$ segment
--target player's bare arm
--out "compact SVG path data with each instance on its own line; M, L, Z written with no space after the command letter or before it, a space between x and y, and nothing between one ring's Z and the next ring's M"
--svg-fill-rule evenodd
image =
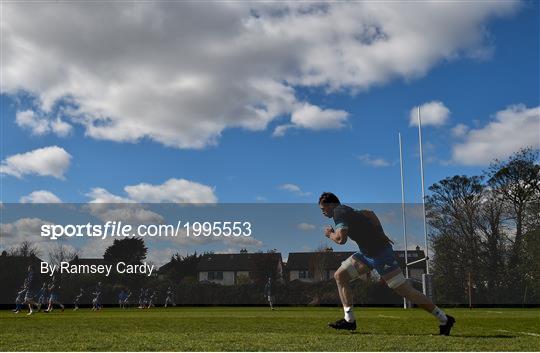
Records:
M347 229L348 228L339 228L335 230L330 226L326 226L324 232L325 236L330 239L336 243L340 245L342 245L346 243L348 238Z

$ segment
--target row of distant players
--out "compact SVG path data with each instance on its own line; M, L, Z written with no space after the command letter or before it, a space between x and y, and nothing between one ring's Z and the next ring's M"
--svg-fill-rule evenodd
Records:
M141 288L139 292L138 305L138 309L149 308L154 306L154 302L157 298L157 291L153 290L151 293L149 288ZM122 289L118 295L118 303L119 307L125 309L128 304L129 306L129 299L133 293L129 290ZM166 295L164 307L166 307L170 305L175 306L173 289L169 286L166 292ZM82 295L82 287L81 292L78 297ZM78 306L75 307L78 308Z
M37 300L35 300L34 294L31 289L34 278L33 269L29 265L25 279L18 292L15 300L16 308L12 311L17 314L25 305L29 306L27 315L32 315L35 311L39 312L43 306L47 308L43 312L51 312L55 305L59 306L63 312L65 307L58 299L58 292L59 286L57 285L54 277L49 284L43 283L37 295ZM154 302L157 298L157 291L150 292L150 288L140 288L138 303L140 309L154 307ZM102 285L99 281L94 290L89 293L92 295L92 310L94 311L102 309L101 295L102 293ZM118 306L125 309L133 292L122 289L118 295ZM166 290L165 308L169 305L175 305L173 298L175 297L171 286ZM78 310L80 301L84 294L84 289L80 287L80 293L73 299L74 310Z

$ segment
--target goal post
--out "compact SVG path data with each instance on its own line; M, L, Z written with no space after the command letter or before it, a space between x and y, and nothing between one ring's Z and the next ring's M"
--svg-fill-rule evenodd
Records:
M417 109L418 133L419 145L420 170L422 197L422 211L423 223L424 245L424 257L411 262L409 262L408 251L406 212L404 185L403 161L402 144L402 140L401 133L398 132L400 164L401 188L401 200L402 220L404 251L405 276L407 281L412 282L409 271L409 266L426 261L425 262L425 272L422 276L422 288L423 292L428 298L433 299L433 281L429 266L429 249L427 229L425 202L424 170L423 165L423 157L422 136L420 106L418 106ZM403 302L403 308L409 308L412 306L404 297Z

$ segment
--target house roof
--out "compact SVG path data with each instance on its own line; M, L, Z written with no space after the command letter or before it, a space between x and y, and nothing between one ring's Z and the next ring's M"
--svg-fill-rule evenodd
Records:
M327 270L334 270L338 268L344 260L351 256L355 252L335 252L332 251L328 252L301 252L289 253L287 265L287 270L305 270L309 269L314 261L320 262L322 265L322 269Z
M170 261L168 262L160 267L159 266L158 273L164 273L170 270L173 266L173 261Z
M281 253L239 253L235 254L207 254L202 256L197 266L197 272L206 271L250 271L256 269L256 264L259 262L268 260L276 262L276 265L282 261Z
M84 265L109 265L112 263L101 258L82 258L76 257L71 261L69 262L70 266L71 264Z
M301 252L289 253L287 265L287 270L306 270L310 269L310 265L315 261L322 263L322 269L327 270L334 270L338 268L344 260L351 256L355 252L337 252L329 251L327 252ZM424 252L421 250L409 250L407 255L410 262L424 258ZM399 251L394 251L396 259L401 267L404 267L404 251L398 250ZM425 268L425 262L421 262L410 266L410 268Z
M4 252L0 258L0 268L7 268L8 266L25 267L31 264L34 265L43 261L34 255L28 256L14 256L8 255Z

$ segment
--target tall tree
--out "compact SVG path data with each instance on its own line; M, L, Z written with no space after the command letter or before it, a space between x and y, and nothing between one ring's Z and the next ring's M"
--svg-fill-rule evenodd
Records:
M515 153L506 161L495 160L491 165L487 173L489 178L488 183L493 190L501 195L511 211L511 217L515 223L515 240L517 251L521 245L521 240L524 233L529 230L524 228L526 216L526 212L533 202L538 202L540 191L540 165L535 163L538 158L538 151L529 148L525 148Z
M32 243L28 241L24 241L20 243L20 244L9 249L8 254L11 256L19 256L26 257L35 256L39 256L40 252L38 247Z
M481 251L481 236L478 227L481 211L481 203L483 192L482 178L478 176L469 177L462 175L455 176L446 178L430 186L429 190L432 194L427 197L427 218L432 230L431 235L431 242L434 249L438 254L434 257L436 268L443 271L447 277L453 278L453 282L444 284L444 287L457 296L454 300L461 300L458 293L464 293L468 286L469 274L474 277L479 274L478 269L481 265L480 255ZM476 282L481 282L476 278L472 279ZM436 284L439 277L435 276Z
M506 268L507 247L508 239L505 231L503 219L504 217L504 206L500 195L489 188L484 188L484 196L481 201L480 216L478 226L482 236L481 245L480 261L482 262L482 267L478 270L482 272L485 282L486 299L494 301L499 300L502 294L501 291L505 280Z
M538 227L540 215L538 204L540 200L540 165L536 163L539 157L538 151L531 148L524 148L513 154L506 161L495 160L486 173L489 178L488 183L492 190L500 195L502 203L506 209L507 220L511 222L515 230L510 238L513 240L508 266L512 280L507 282L508 288L512 293L513 301L525 296L531 276L527 275L529 268L527 259L529 252L527 245L532 243L523 242L525 234L531 234Z
M50 250L48 254L50 263L56 265L60 265L61 262L68 262L74 259L79 253L76 249L67 246L60 241Z
M166 275L169 280L174 283L178 283L188 277L190 277L194 280L197 280L197 266L202 256L195 252L194 254L183 256L177 253L172 256L171 261L166 265Z
M103 256L104 259L111 262L118 262L122 261L128 264L140 264L146 258L148 250L145 244L143 239L134 237L130 237L119 240L115 239L112 245L107 248Z

